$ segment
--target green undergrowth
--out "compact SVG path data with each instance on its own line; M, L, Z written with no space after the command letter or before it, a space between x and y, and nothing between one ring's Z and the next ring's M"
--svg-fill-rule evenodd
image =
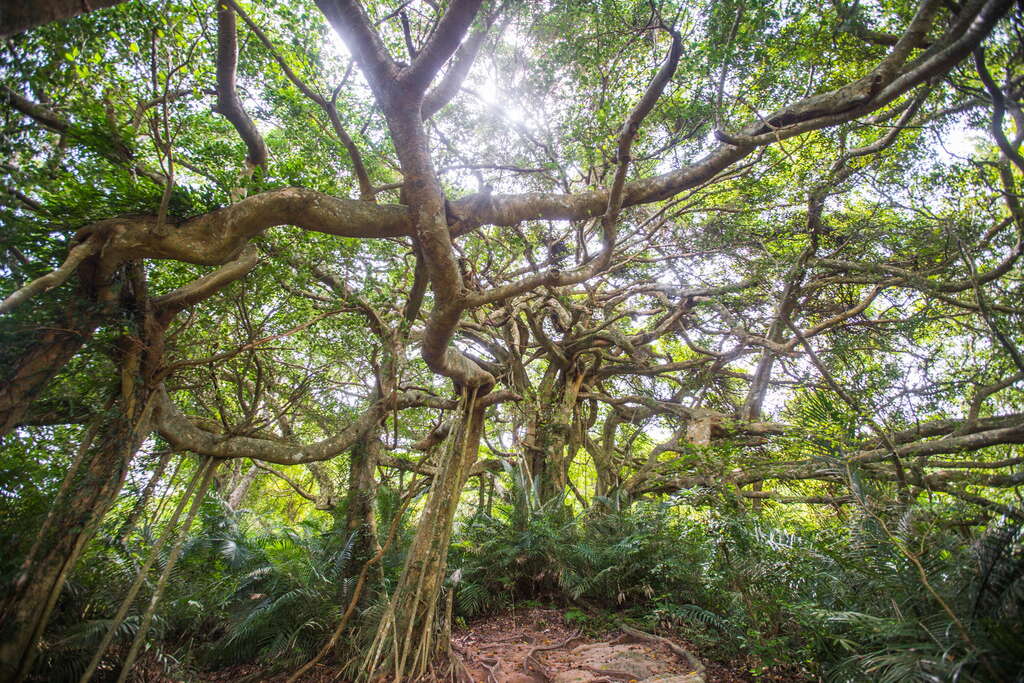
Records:
M204 502L196 525L185 542L152 626L145 660L175 680L196 680L206 672L245 665L265 676L294 670L313 657L330 635L351 598L360 563L353 555L354 537L344 530L344 509L289 525L269 524L257 514L231 510L213 496ZM137 570L161 530L143 526L123 541L116 537L117 525L110 525L90 547L90 553L66 587L51 629L53 637L37 670L39 681L76 681L89 661ZM404 550L401 543L381 561L371 588L363 593L363 624L369 623L379 601L377 595L395 582L403 564ZM106 661L113 672L136 631L140 612L148 603L150 584L146 584L118 632ZM395 508L385 490L379 506L386 524ZM166 547L150 573L153 577L166 566ZM403 537L407 540L411 526L403 519ZM364 629L357 629L352 638L365 637Z
M777 666L834 681L1024 681L1024 534L1019 524L995 525L981 541L972 543L942 524L937 512L920 506L903 511L819 515L811 522L793 514L757 513L724 499L697 512L669 500L598 508L568 517L560 501L532 507L512 503L466 520L452 547L450 562L459 575L455 605L466 620L539 600L565 607L565 621L595 633L622 617L645 629L675 635L695 644L706 658L732 660L742 652L755 675Z
M633 503L604 499L575 514L560 499L543 503L517 483L487 514L481 511L460 519L450 550L448 590L453 591L454 620L459 626L507 610L543 605L561 608L564 623L593 636L609 632L623 619L647 631L676 636L695 646L703 659L744 663L753 675L782 670L831 681L1021 681L1024 658L1024 531L1019 523L995 523L975 542L942 521L944 511L919 504L903 510L797 511L791 508L752 509L729 498L681 498ZM212 497L204 504L158 609L143 661L178 680L195 680L208 671L254 666L265 675L296 669L324 644L352 596L353 580L352 536L343 531L343 509L289 525L271 524L254 513L232 511ZM39 680L76 681L160 529L141 526L121 541L112 525L93 543L62 597L39 669ZM336 662L341 666L363 647L400 572L413 522L403 519L396 544L374 571L352 627L338 648ZM107 663L111 672L133 636L152 585L147 583L118 633ZM384 534L397 505L383 490L378 533ZM152 576L165 566L166 548Z

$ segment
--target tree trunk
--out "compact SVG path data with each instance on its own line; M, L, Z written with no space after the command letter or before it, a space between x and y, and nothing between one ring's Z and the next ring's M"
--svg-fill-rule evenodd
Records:
M577 398L584 378L583 374L559 374L558 380L549 388L542 386L531 427L532 439L527 440L528 463L531 476L535 482L539 501L543 504L563 496L568 483L568 466L573 454L570 445Z
M38 643L69 573L120 491L130 463L148 429L148 407L143 399L134 414L122 414L108 424L95 447L89 448L76 472L68 472L72 478L54 500L50 514L3 603L3 611L0 617L0 680L4 683L24 680L30 671L36 656Z
M0 683L23 680L30 672L38 651L38 644L68 575L120 491L130 464L142 442L151 431L152 399L157 383L154 377L163 357L165 329L171 318L155 319L146 295L145 273L139 265L133 263L127 270L126 286L121 292L120 307L134 319L131 331L118 339L116 361L120 369L120 392L113 407L114 415L101 427L96 442L88 438L83 442L80 459L70 468L32 547L2 604L0 612ZM113 311L118 302L110 300L110 289L105 289L103 310ZM66 361L78 346L68 343Z
M7 434L21 422L37 393L50 382L53 378L91 337L102 317L86 315L82 319L70 314L63 322L55 321L54 328L46 331L33 340L25 351L12 366L13 371L0 381L0 435Z
M5 373L0 382L0 435L7 434L21 422L36 395L45 387L92 336L101 324L112 319L118 310L121 295L125 293L121 286L97 284L107 282L117 283L123 279L122 269L116 265L103 265L95 255L79 265L77 291L62 317L30 334L34 337L24 345L18 358ZM133 287L128 290L128 297L134 294Z
M83 13L119 4L126 0L91 0L87 2L82 0L33 0L33 1L5 3L5 7L0 12L0 39L13 35L56 20L68 19Z
M363 565L378 549L375 512L377 485L375 472L380 450L379 429L372 429L352 447L350 454L350 470L345 517L345 530L347 539L354 536L350 560L346 564L344 575L347 578L356 576Z
M256 464L251 464L249 468L234 481L232 481L226 500L228 506L232 511L236 511L241 508L243 502L251 486L260 470Z
M396 683L407 676L413 678L424 674L430 664L448 645L435 637L440 617L438 606L447 567L447 555L455 513L471 468L476 459L483 426L484 409L476 406L475 396L471 391L464 404L457 430L449 438L449 443L432 483L403 572L387 610L382 618L374 641L364 661L364 669L368 676L391 676Z

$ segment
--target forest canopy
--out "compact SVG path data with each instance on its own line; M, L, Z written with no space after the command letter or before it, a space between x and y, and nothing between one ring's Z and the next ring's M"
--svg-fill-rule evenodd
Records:
M329 662L346 681L456 675L451 629L526 600L571 607L575 615L611 615L687 641L710 659L738 657L747 672L839 680L1024 680L1024 270L1024 109L1024 12L1012 0L801 2L634 0L181 1L43 1L0 10L0 543L0 680L201 680L209 672L243 664L291 680Z

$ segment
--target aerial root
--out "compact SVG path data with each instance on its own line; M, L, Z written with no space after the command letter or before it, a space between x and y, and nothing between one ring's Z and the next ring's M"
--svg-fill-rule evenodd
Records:
M342 618L329 639L317 654L288 678L286 683L293 683L323 659L332 648L336 645L348 622L354 613L371 567L379 562L396 537L399 523L417 488L417 482L414 480L405 494L401 504L391 523L385 542L370 559L366 561L361 569L354 589Z

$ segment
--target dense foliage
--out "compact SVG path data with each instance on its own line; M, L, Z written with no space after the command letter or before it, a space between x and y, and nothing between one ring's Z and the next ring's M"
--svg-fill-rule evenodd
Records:
M0 680L200 680L209 674L291 677L322 661L346 678L441 676L453 626L525 604L556 604L581 628L600 631L623 620L678 637L748 673L845 680L1024 681L1024 270L1024 156L1024 18L1014 1L936 2L415 1L295 0L280 3L45 0L0 16L0 452Z

